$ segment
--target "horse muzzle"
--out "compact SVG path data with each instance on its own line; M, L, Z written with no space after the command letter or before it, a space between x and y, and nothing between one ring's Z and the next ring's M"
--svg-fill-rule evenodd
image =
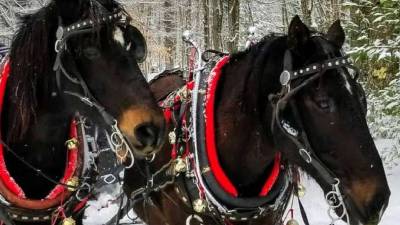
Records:
M119 127L133 148L134 155L140 157L148 157L158 152L161 148L164 143L166 136L166 128L163 115L161 110L156 109L152 109L145 107L135 107L124 111L118 121Z
M378 225L388 205L390 195L390 191L387 185L381 185L380 183L378 187L374 182L368 181L370 182L364 181L366 182L356 182L353 186L351 191L346 191L347 199L346 203L348 208L351 219L350 224L377 225ZM362 187L362 189L358 188Z

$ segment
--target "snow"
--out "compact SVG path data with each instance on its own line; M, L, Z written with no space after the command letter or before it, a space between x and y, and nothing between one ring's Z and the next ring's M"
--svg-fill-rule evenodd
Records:
M114 216L118 209L118 202L113 201L113 200L120 190L121 185L114 185L116 186L106 188L102 190L100 196L95 200L89 202L89 206L84 213L87 217L84 221L84 225L99 225L104 223ZM307 213L310 224L315 225L326 225L330 223L330 219L327 213L328 209L328 205L325 203L323 191L314 180L307 178L303 178L303 184L306 189L306 195L301 199ZM385 164L385 168L391 193L390 202L379 225L391 225L396 224L400 219L400 160L394 163ZM379 151L383 153L396 147L396 141L389 139L379 139L375 141ZM294 218L298 221L300 225L305 225L303 224L300 213L296 199L294 202ZM120 223L128 223L132 221L128 218L134 218L136 217L131 210L129 217L125 217ZM346 223L340 222L336 222L335 225L343 225Z

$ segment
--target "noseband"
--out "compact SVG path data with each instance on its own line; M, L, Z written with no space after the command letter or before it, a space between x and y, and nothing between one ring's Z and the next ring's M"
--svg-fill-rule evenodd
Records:
M276 134L275 127L276 125L289 140L295 144L298 150L298 153L305 162L316 170L326 183L332 187L332 190L326 194L325 198L329 206L328 214L331 219L331 224L339 220L345 219L349 225L349 216L344 201L344 197L341 192L340 184L340 180L319 158L311 146L303 125L299 112L295 103L292 99L297 93L325 74L329 70L341 70L348 67L356 72L353 79L357 79L359 71L352 63L348 56L342 56L329 59L322 62L311 64L297 70L292 69L293 65L292 54L290 50L286 50L284 58L284 70L280 76L280 82L282 86L280 94L274 95L270 95L270 100L274 106L273 120L271 127L272 132ZM296 125L298 125L299 131L291 126L280 114L288 107L291 108ZM334 217L334 213L337 208L343 209L342 214ZM294 87L294 82L301 81ZM306 223L307 219L303 217Z

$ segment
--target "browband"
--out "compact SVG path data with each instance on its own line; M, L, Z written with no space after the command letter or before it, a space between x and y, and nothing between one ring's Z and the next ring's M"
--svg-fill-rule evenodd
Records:
M280 81L281 85L285 86L287 85L293 80L319 72L323 70L328 70L346 66L353 67L352 65L352 61L350 60L348 54L347 56L339 57L331 59L329 59L321 63L314 63L300 69L292 71L285 68L285 70L281 73L280 77ZM285 61L287 60L291 61L291 59L287 59L287 54L285 54Z

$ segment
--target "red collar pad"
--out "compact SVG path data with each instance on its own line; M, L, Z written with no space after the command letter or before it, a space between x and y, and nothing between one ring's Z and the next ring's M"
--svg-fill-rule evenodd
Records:
M228 193L234 197L238 197L238 191L223 170L220 164L218 157L216 145L215 134L215 98L218 82L221 77L223 67L228 63L230 58L229 56L225 56L218 62L211 72L208 81L208 86L205 105L206 131L205 137L206 143L208 160L210 165L210 168L220 186ZM275 157L274 164L270 175L263 186L259 196L266 196L272 188L276 181L279 175L280 170L280 166L281 156L278 152Z
M0 144L0 185L9 190L5 190L7 196L12 196L12 199L16 199L16 202L26 202L26 197L24 192L11 176L8 171L5 163L4 152L4 146ZM74 176L79 173L78 169L79 165L79 152L78 148L74 149L70 149L66 150L68 153L66 167L63 178L60 181L60 183L65 183ZM1 72L0 83L0 117L4 101L4 96L5 94L7 81L10 74L10 62L8 59L5 63ZM64 197L69 197L63 194L68 189L64 186L60 184L53 189L45 199L52 200L51 202L56 201L59 199L64 199ZM74 120L72 120L70 128L70 139L74 138L78 141L77 122Z

